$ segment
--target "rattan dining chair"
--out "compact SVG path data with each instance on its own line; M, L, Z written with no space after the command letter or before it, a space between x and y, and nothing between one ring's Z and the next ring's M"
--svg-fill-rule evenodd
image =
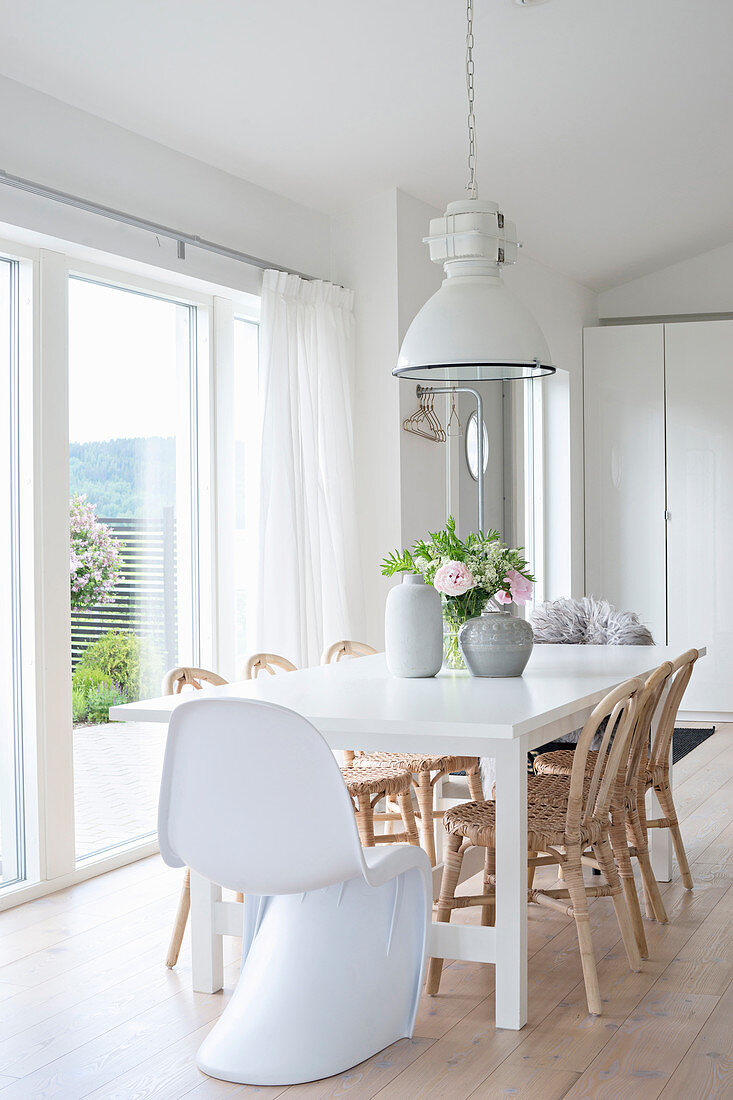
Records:
M636 678L618 686L597 705L583 727L578 744L571 778L528 777L528 866L558 865L563 871L563 886L552 888L528 888L528 901L574 917L579 944L589 1013L601 1015L601 1000L589 919L588 897L611 896L629 964L633 972L641 969L640 954L611 849L609 835L609 809L619 770L627 761L630 739L635 728L642 682ZM495 802L470 802L446 811L444 821L448 842L436 920L448 922L454 908L482 906L482 924L494 924L495 886ZM487 848L483 895L455 897L464 853L472 844ZM590 743L604 720L608 718L591 779L586 778L586 764ZM589 857L597 862L605 881L598 885L586 885L583 875L583 862ZM430 960L426 989L429 994L438 993L443 959Z
M354 808L359 833L363 847L372 847L377 844L406 842L415 845L420 845L411 797L411 774L406 768L393 765L377 765L361 769L358 774L346 761L341 771ZM243 674L245 679L255 679L263 672L274 676L276 668L286 672L297 671L296 665L275 653L258 653L248 657ZM401 820L403 827L402 831L376 835L374 827L375 822L388 818ZM398 809L395 814L376 814L376 805L390 798L394 800ZM357 643L342 643L346 645L360 645Z
M161 691L164 696L179 694L188 686L195 691L201 691L205 682L215 686L226 685L228 681L216 673L206 669L189 666L178 666L166 672L162 680ZM180 894L173 928L164 965L172 969L177 963L190 909L190 870L186 868Z
M652 723L673 673L673 663L666 661L647 680L640 697L635 728L631 739L626 766L620 769L610 808L611 819L610 838L641 956L649 957L641 910L633 873L632 856L639 862L645 894L651 901L654 916L661 922L666 922L667 918L658 884L652 869L646 834L641 822L639 806L644 800L644 783ZM574 750L557 750L539 755L534 762L535 774L540 776L563 777L568 780L572 772ZM586 776L590 777L596 764L597 752L589 750L586 762Z
M471 799L480 800L484 798L480 775L478 758L416 753L375 752L366 754L349 752L344 754L345 763L353 763L355 767L373 766L379 764L406 768L411 774L416 794L420 824L421 843L428 855L432 866L436 865L435 821L442 819L445 811L435 809L435 786L444 776L465 770ZM349 657L357 657L377 653L374 649L365 643L342 639L325 649L320 662L325 665Z
M297 671L297 666L287 659L276 654L266 653L254 653L246 660L242 674L243 680L256 679L259 674L265 672L271 675L275 675L277 670L289 672Z
M642 873L647 918L666 922L667 915L649 857L647 828L669 828L683 884L686 889L693 889L693 883L674 804L670 780L670 751L677 715L699 654L696 649L690 649L672 662L669 673L658 697L655 709L662 706L654 734L649 729L642 743L638 769L636 791L632 793L627 784L626 826L630 854L637 857ZM534 763L535 773L540 774L569 776L573 765L573 750L560 749L538 756ZM645 792L652 788L655 792L664 816L650 820L646 819ZM592 766L593 755L591 751L588 766ZM665 695L664 689L669 681L669 688Z

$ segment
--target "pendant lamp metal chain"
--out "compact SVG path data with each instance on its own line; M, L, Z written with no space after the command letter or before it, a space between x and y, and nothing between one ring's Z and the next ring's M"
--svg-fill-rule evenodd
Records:
M468 104L468 114L467 118L468 126L469 150L468 156L469 178L466 188L472 199L476 199L478 194L476 154L476 129L474 109L474 72L473 49L474 45L473 26L473 0L467 0L466 68L466 84Z

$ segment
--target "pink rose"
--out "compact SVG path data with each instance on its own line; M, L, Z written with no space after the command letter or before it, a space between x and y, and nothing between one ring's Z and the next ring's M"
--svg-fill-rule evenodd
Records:
M511 569L506 576L504 581L510 585L511 598L516 603L521 605L526 603L531 599L532 591L532 583L519 573Z
M476 585L475 579L470 571L463 563L451 560L442 565L436 572L433 584L437 591L449 596L461 596Z
M499 589L499 591L495 594L494 599L500 604L510 604L512 601L512 596L508 593L506 593L503 589Z

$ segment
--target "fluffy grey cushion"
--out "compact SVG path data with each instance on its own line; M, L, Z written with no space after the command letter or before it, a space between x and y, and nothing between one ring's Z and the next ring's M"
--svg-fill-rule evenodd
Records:
M536 643L547 643L601 645L653 645L654 641L648 628L641 623L636 613L629 611L619 611L606 600L598 600L593 597L585 597L579 600L565 598L540 604L534 611L531 620Z
M654 645L653 638L648 628L641 623L636 613L618 610L606 600L585 597L580 600L565 598L543 603L536 608L531 619L535 643L602 645ZM495 778L495 762L493 758L482 758L479 763L485 795L490 798ZM577 743L581 730L556 738L561 742ZM601 740L601 734L597 733L591 748L598 748Z

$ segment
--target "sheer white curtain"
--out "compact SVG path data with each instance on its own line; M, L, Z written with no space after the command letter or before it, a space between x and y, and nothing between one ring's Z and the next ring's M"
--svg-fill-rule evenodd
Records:
M305 280L283 272L265 271L263 280L260 331L260 357L262 408L261 478L256 636L259 649L284 655L300 667L318 663L325 642L363 637L363 590L357 534L353 447L352 396L354 365L353 292L326 282Z

